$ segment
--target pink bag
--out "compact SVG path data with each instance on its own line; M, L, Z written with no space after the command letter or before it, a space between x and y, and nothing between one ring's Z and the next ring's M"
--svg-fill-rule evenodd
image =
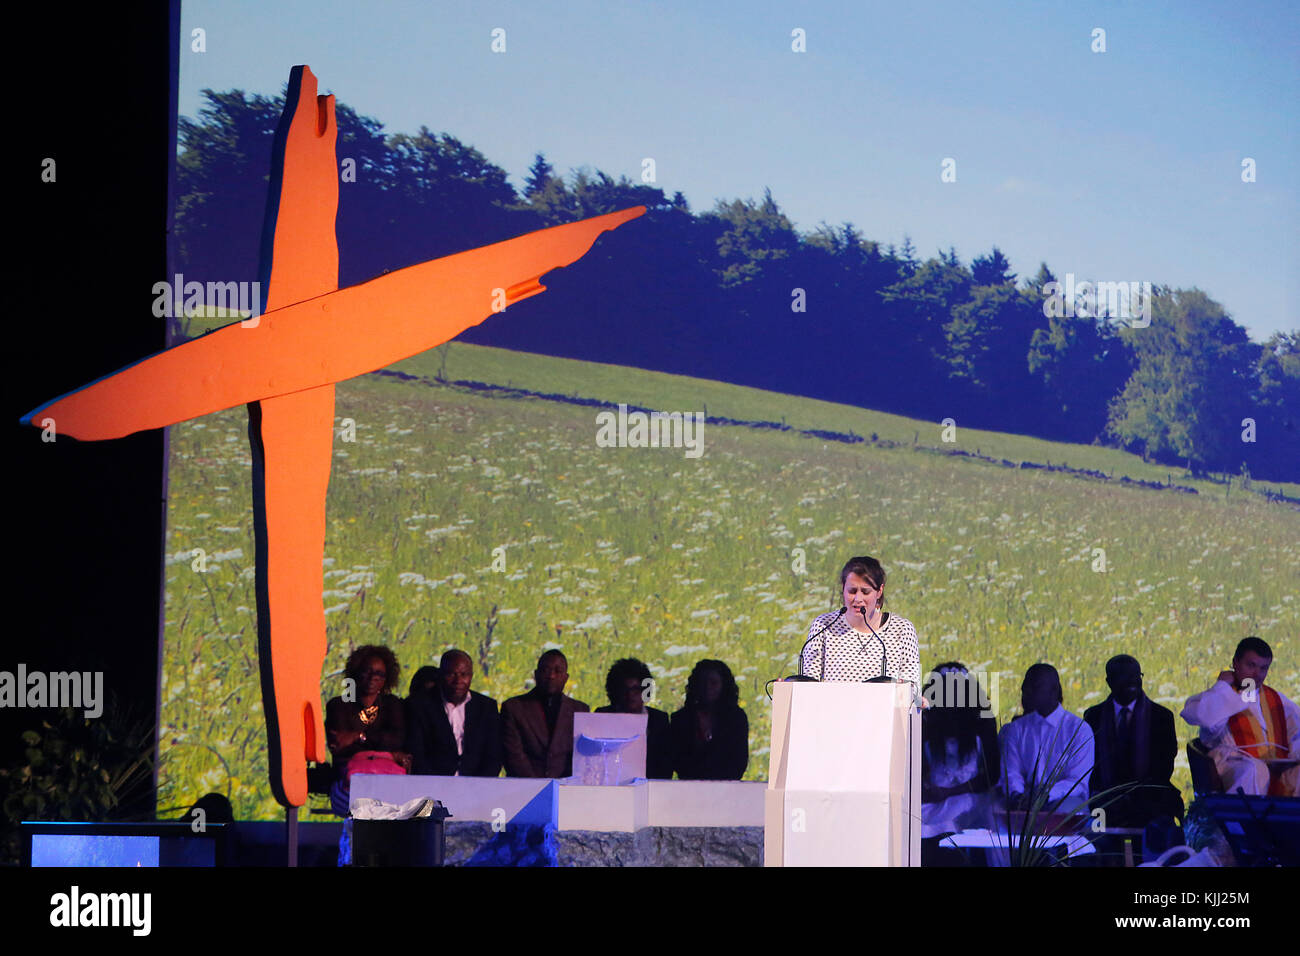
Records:
M356 773L379 774L406 774L405 768L393 760L391 753L383 751L363 751L356 754L349 760L345 770L344 779L349 782L352 774Z

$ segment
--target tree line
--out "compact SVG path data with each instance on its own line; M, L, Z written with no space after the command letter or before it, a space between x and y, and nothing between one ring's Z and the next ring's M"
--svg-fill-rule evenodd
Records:
M1274 480L1300 480L1300 331L1281 332L1259 345L1203 290L1153 286L1146 327L1077 309L1046 310L1044 287L1058 279L1046 264L1020 282L996 245L965 264L952 247L922 261L910 241L882 246L849 222L798 232L773 198L720 200L707 212L693 213L683 195L583 167L561 176L539 152L520 191L479 151L446 132L385 133L382 122L336 106L341 183L337 227L342 287L395 269L542 228L641 204L648 215L602 239L581 262L547 277L548 292L462 333L461 341L714 379L965 426L1125 448L1153 461ZM206 90L199 116L180 119L175 220L177 268L189 277L226 281L255 281L273 137L284 98Z

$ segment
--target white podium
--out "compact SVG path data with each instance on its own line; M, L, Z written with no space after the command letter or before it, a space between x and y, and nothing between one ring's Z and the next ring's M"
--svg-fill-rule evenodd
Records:
M765 866L920 866L920 788L921 749L919 710L913 705L911 684L870 684L851 682L778 682L774 689L769 775L764 808Z

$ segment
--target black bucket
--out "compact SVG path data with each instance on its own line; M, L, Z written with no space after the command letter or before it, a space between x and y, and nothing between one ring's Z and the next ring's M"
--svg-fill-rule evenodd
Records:
M352 819L352 865L366 867L423 867L443 865L445 854L445 836L444 821L451 814L439 803L428 816L401 820L370 820Z

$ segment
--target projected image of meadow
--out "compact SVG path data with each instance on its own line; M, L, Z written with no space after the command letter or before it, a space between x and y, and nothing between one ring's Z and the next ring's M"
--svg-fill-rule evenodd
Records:
M401 694L412 672L455 645L474 657L474 688L500 700L524 692L540 651L560 646L569 658L568 693L594 707L604 704L604 672L618 656L644 659L658 681L655 707L680 708L689 668L703 656L726 660L737 676L751 731L748 780L766 779L769 723L766 681L792 672L811 617L838 605L837 570L850 554L876 554L889 572L889 608L913 621L921 638L923 670L950 658L999 677L996 705L1001 722L1018 712L1020 678L1028 664L1048 660L1061 672L1066 707L1077 714L1106 695L1103 662L1121 651L1140 658L1149 696L1173 709L1214 680L1242 636L1254 633L1273 644L1276 659L1268 681L1291 695L1299 685L1300 512L1245 490L1172 476L1200 494L1119 485L1057 472L1011 468L945 454L957 448L1008 461L1049 462L1162 482L1169 471L1119 451L958 429L956 444L940 442L940 425L701 380L453 343L395 367L406 376L372 375L339 385L323 586L330 647L321 681L322 701L341 693L343 662L362 643L388 644L402 663ZM270 793L258 671L247 415L239 408L172 428L159 808L183 807L210 790L229 795L240 820L281 816ZM687 458L682 448L601 448L596 443L598 407L531 396L530 391L745 421L785 422L791 431L709 423L702 458ZM1179 720L1180 756L1174 780L1191 797L1183 746L1194 731ZM876 437L878 441L853 444L798 434L802 428ZM355 422L355 442L340 437L347 418ZM458 380L501 386L493 390L455 385Z

